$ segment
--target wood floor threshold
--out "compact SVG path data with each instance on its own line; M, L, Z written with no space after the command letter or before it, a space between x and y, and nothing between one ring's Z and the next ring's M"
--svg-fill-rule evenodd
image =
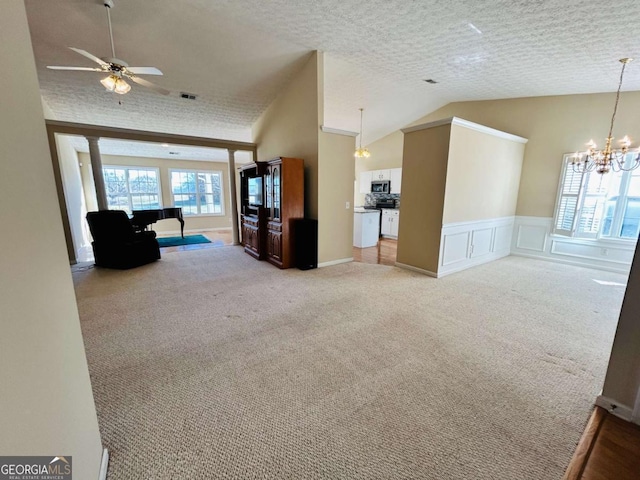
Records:
M580 480L582 476L599 434L607 415L606 409L596 406L584 431L562 480Z

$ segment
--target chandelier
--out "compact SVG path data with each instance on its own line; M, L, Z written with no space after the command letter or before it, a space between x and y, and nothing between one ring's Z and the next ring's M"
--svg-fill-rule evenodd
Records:
M363 108L360 108L361 115L360 116L360 127L359 144L359 148L355 150L354 157L359 158L369 158L371 155L368 149L362 147L362 126L363 112Z
M637 156L631 160L624 161L631 145L631 141L629 137L625 135L619 142L621 147L615 150L612 146L614 137L612 135L620 94L625 68L633 59L631 58L623 58L619 60L623 65L620 76L612 118L608 135L606 139L605 148L602 150L597 149L595 142L591 140L587 143L588 151L580 152L576 152L571 158L571 164L575 172L579 173L595 171L600 174L608 173L612 169L616 171L628 171L637 168L640 164L640 147Z

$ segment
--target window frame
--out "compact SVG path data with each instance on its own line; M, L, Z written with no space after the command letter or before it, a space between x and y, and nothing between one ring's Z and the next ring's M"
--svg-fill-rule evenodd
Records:
M626 171L622 173L610 231L617 234L604 236L602 233L605 216L606 201L608 192L602 195L587 194L586 190L590 175L601 175L594 171L582 173L578 194L567 194L562 192L567 176L568 169L572 169L571 161L574 154L568 153L563 155L563 165L559 179L551 231L552 235L579 241L589 241L608 242L614 244L633 244L637 243L637 238L626 238L621 236L625 210L622 206L627 204L629 200L628 193L633 171ZM597 233L588 233L580 232L580 222L586 197L601 196L606 200L604 204ZM570 230L558 228L558 218L563 197L573 197L577 199L573 215L572 226Z
M130 216L134 210L133 205L131 189L130 190L129 170L135 170L152 171L156 173L157 192L159 209L163 209L162 183L160 173L160 169L157 167L140 166L128 165L111 165L113 164L105 165L103 163L102 168L103 179L106 188L106 176L104 172L105 169L119 169L125 171L125 178L127 190L127 196L128 206L131 212ZM109 205L108 205L109 209L113 208ZM121 210L121 206L116 206L120 208Z
M193 173L197 176L199 174L215 174L219 176L220 180L220 206L221 212L217 213L201 212L200 193L197 189L200 187L196 180L196 198L198 213L188 213L183 210L183 216L194 217L205 217L210 216L223 217L226 215L225 210L225 200L224 177L222 170L197 169L175 168L170 168L168 171L168 176L172 207L177 208L175 204L175 195L173 191L172 178L172 173Z

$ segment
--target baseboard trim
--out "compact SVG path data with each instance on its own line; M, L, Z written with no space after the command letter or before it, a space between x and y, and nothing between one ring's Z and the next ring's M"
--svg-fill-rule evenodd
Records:
M438 274L434 272L423 269L417 267L402 263L398 262L395 262L395 266L400 268L419 273L435 278L438 278Z
M208 228L186 229L184 231L184 235L196 232L209 232L225 230L231 230L231 227L217 227L215 228ZM181 233L180 230L169 230L165 231L156 231L156 235L178 235Z
M345 258L331 261L327 262L323 262L318 264L318 268L326 267L346 263L353 262L353 257L349 257L351 258Z
M104 451L103 452L101 464L99 475L99 480L106 480L109 460L109 454L107 449L106 448L102 450Z
M567 260L555 257L550 257L542 255L530 254L514 251L512 249L510 255L547 261L553 263L557 263L586 268L628 275L630 270L626 268L613 268L603 265L592 264L584 262Z
M582 435L576 448L572 458L564 474L562 480L580 480L599 434L602 426L606 417L607 413L603 408L596 406Z
M624 405L617 401L608 397L600 395L596 399L595 404L603 408L608 412L624 420L629 422L633 422L633 410L631 407Z
M462 265L451 268L452 267L443 266L438 273L438 278L442 278L442 277L484 264L492 262L506 257L510 255L509 251L502 251L504 252L486 254L480 257L473 258L468 262L466 262Z

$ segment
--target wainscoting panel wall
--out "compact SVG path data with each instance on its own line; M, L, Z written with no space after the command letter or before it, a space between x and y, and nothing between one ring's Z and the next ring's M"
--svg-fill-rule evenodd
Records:
M509 255L514 222L514 216L469 222L462 222L443 225L441 236L440 260L437 275L439 277L463 270L480 264L489 262Z
M539 258L556 262L605 270L619 273L628 274L635 249L635 242L597 239L576 239L551 234L554 219L545 217L515 216L511 248L511 254L528 257Z

